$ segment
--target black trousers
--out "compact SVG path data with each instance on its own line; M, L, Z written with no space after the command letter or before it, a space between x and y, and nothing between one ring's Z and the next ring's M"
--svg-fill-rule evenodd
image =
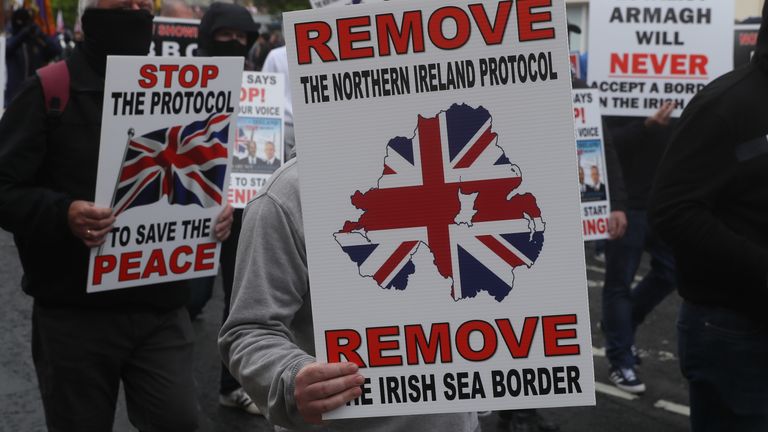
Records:
M112 431L120 381L124 384L129 419L133 425L143 432L166 431L193 431L197 429L197 406L193 372L194 333L186 310L182 308L163 312L147 310L141 311L100 310L42 306L36 303L33 310L32 351L48 427L51 432L77 431L82 432Z
M224 302L222 316L222 324L227 320L229 313L231 296L233 287L234 271L236 259L236 255L242 224L243 209L235 209L231 231L229 238L223 242L221 251L220 260L222 280L222 286L224 294ZM227 394L241 387L240 383L231 375L226 365L222 363L220 375L220 394Z

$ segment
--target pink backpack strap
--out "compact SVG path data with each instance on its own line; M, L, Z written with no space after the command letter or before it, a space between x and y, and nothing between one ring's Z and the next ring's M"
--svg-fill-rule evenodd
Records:
M46 111L50 114L54 114L61 115L66 107L69 98L70 88L70 77L68 67L65 61L59 61L43 67L37 70L37 74L41 82L46 106Z

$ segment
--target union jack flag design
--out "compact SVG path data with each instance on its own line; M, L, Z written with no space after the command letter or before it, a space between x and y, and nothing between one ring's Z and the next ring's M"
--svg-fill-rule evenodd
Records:
M523 183L520 167L512 164L497 143L498 137L492 130L492 117L485 108L454 104L451 108L432 118L419 117L413 138L397 137L389 140L383 171L377 187L366 192L357 191L351 198L353 205L364 212L358 221L347 221L342 230L333 235L342 249L357 265L361 276L373 278L381 288L406 290L409 277L416 270L412 257L420 247L426 246L433 256L439 275L452 280L452 296L455 300L475 297L483 290L501 302L512 290L514 283L514 269L523 266L530 268L538 258L544 243L545 225L534 195L513 193Z
M228 159L228 138L230 119L230 114L213 114L206 119L183 126L174 126L154 131L139 137L134 137L129 140L113 200L113 206L116 216L131 208L155 203L166 196L170 204L188 205L195 204L204 207L221 206Z

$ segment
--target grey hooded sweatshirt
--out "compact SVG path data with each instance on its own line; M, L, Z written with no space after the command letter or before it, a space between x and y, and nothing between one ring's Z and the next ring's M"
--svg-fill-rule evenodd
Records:
M219 347L225 363L272 424L291 430L301 431L314 429L300 418L294 399L294 383L297 372L305 365L315 361L309 284L296 158L276 172L266 186L248 205L244 213L238 249L230 314L219 335ZM480 431L476 413L388 417L331 421L324 425L332 431L411 432L471 432Z

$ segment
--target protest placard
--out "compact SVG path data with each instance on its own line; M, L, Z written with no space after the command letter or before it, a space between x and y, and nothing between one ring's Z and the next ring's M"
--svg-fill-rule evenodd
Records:
M574 115L579 177L579 187L581 198L582 222L584 241L590 241L608 239L608 221L610 213L610 201L602 125L598 90L573 90Z
M199 25L200 21L193 19L170 18L166 17L155 17L153 23L153 38L150 53L155 56L172 57L193 57L197 49L197 42Z
M228 196L230 204L236 208L244 208L248 202L266 182L274 171L283 164L283 134L284 78L283 74L244 72L242 81L236 139L233 154L234 159Z
M91 250L87 291L96 292L215 275L218 268L219 244L212 235L216 219L225 204L231 153L230 147L235 138L236 119L243 60L236 58L181 58L117 57L109 56L107 66L95 202L99 206L112 208L117 219L103 246Z
M342 418L595 404L594 387L579 198L576 189L576 153L564 2L550 4L503 1L475 2L424 0L288 13L284 15L297 140L299 178L312 300L316 354L320 362L354 361L366 379L361 397L325 417Z
M758 24L739 24L735 26L734 39L734 69L748 64L750 62L756 49L757 41L760 25Z
M734 3L730 0L670 1L663 0L598 0L590 2L588 77L589 84L601 91L601 106L605 115L637 116L652 116L666 100L674 100L676 107L673 116L679 116L686 105L707 83L732 69L733 45L731 38L734 22Z

